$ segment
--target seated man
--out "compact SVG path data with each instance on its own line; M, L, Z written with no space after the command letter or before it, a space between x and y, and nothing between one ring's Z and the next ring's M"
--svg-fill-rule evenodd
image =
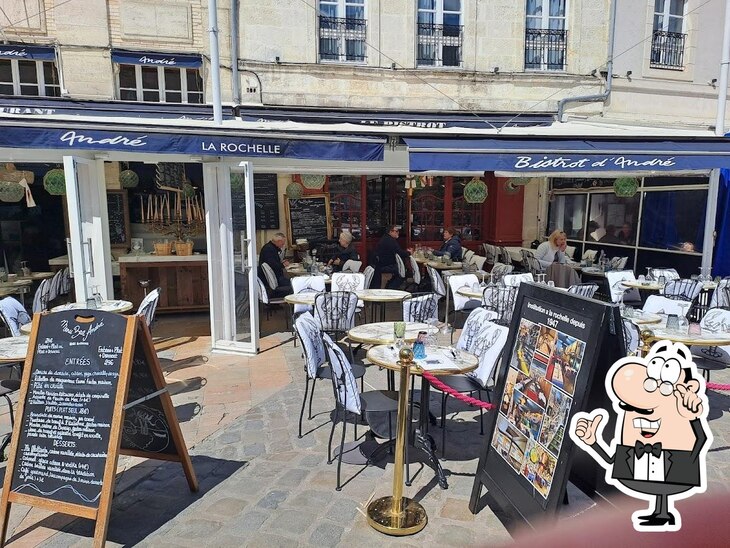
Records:
M404 260L411 255L401 248L397 240L399 235L400 227L396 225L390 225L387 232L378 243L375 249L375 270L371 284L371 288L378 289L381 287L383 273L391 273L393 276L386 285L386 289L399 289L405 280L398 272L395 256L400 255Z
M350 260L359 261L359 255L353 244L353 235L349 232L341 232L338 240L339 246L336 253L333 258L329 260L328 265L333 266L333 271L341 271L346 261Z
M286 236L281 232L274 234L272 239L263 246L260 252L259 261L259 265L267 264L271 267L277 279L277 288L270 293L275 297L281 297L292 293L293 291L290 281L285 275L284 269L288 264L287 260L282 261L280 253L285 248L286 242ZM266 282L265 276L260 272L259 277Z
M444 242L438 251L434 251L433 255L441 256L448 252L453 261L458 262L462 260L462 249L460 239L456 229L452 227L444 228L443 234Z

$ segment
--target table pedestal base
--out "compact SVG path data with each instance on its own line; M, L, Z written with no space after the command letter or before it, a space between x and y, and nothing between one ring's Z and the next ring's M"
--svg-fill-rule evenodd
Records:
M371 502L367 509L368 523L375 529L385 534L396 536L404 536L416 534L426 526L428 518L424 508L418 502L403 496L401 502L401 512L395 513L395 502L392 496L386 496Z
M414 446L422 450L427 455L429 462L437 477L439 485L442 489L448 489L448 483L445 474L435 453L436 449L435 442L432 436L428 433L424 433L419 429L415 429Z

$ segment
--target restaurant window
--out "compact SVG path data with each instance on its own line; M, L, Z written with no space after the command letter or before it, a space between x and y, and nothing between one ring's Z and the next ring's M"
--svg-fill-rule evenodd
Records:
M559 230L564 231L569 239L583 240L585 225L587 194L566 194L564 195L554 195L550 200L547 230L547 235L551 234L555 230Z
M60 97L60 83L55 62L49 61L10 59L0 59L0 94L5 95L53 97Z
M454 177L452 185L452 217L451 224L458 230L463 241L476 240L481 240L481 235L483 223L482 213L483 209L483 203L472 203L466 202L463 192L465 186L472 178L468 178Z
M118 64L118 87L120 100L129 101L203 104L203 82L199 69L135 64Z
M334 229L333 238L337 238L340 232L345 231L352 233L354 240L359 241L362 237L361 206L361 176L330 176L328 183L332 224Z
M688 252L701 252L704 235L704 226L707 197L707 190L666 190L668 191L645 192L642 212L640 246L659 249L678 250Z
M634 246L636 242L636 231L638 224L638 216L640 200L639 192L630 198L619 197L612 193L596 193L590 195L590 207L585 241L597 241L604 244L629 245Z
M444 181L442 177L434 177L432 186L413 190L411 202L411 241L438 241L443 239L444 217Z
M566 69L567 59L566 0L527 0L526 6L525 45L525 70L533 70L561 71Z
M462 0L418 0L417 27L417 66L461 66L463 38L462 11Z
M650 67L653 68L675 70L683 70L685 45L687 35L684 28L684 17L686 4L685 0L655 0L654 9Z
M319 0L319 55L320 61L350 62L363 62L367 59L366 50L367 26L365 14L365 0Z

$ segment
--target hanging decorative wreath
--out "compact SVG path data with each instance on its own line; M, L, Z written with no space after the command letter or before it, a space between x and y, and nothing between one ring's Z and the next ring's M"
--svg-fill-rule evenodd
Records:
M304 189L302 185L296 182L291 182L293 183L288 184L286 188L286 193L289 199L298 199L302 197L304 192Z
M139 177L133 170L127 169L120 172L119 178L122 188L128 189L137 187L139 183Z
M636 178L628 177L623 177L615 180L613 186L614 192L617 197L629 198L634 196L637 192L639 187L639 182Z
M44 176L43 181L44 189L51 195L66 195L66 183L64 170L60 168L55 168L48 171Z
M465 201L468 203L482 203L486 200L488 193L487 185L480 178L474 178L465 185L463 193Z
M322 189L326 181L326 175L308 174L302 174L300 176L302 184L304 188L316 190Z
M244 191L244 175L241 173L231 173L230 180L231 190L236 191Z
M182 194L184 198L192 198L195 196L196 190L195 192L195 187L190 183L189 182L185 182L182 187Z
M0 181L0 201L5 202L18 202L25 197L25 188L16 182L4 181Z

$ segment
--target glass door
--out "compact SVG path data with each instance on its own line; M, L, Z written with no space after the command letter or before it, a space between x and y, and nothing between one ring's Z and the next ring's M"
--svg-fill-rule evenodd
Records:
M255 245L255 227L253 181L252 166L247 162L235 167L224 164L205 164L204 169L204 182L207 207L207 226L211 315L211 332L214 349L238 352L254 353L258 352L258 327L257 260Z

